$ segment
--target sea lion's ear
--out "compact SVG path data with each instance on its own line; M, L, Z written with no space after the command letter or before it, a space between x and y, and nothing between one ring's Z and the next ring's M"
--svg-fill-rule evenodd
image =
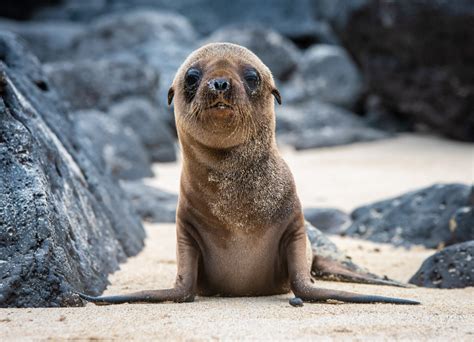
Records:
M168 105L170 106L173 100L174 95L174 91L173 87L169 87L171 88L169 89L167 99L168 97Z
M276 100L279 105L281 105L282 102L281 95L278 89L274 88L271 93L272 93Z

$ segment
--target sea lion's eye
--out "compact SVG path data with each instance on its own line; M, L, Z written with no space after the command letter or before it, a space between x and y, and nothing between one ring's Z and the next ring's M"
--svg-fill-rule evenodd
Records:
M190 88L195 87L199 82L201 78L201 72L199 69L195 68L191 68L186 72L185 79L185 85Z
M259 83L259 76L256 70L254 69L247 69L244 73L244 79L247 85L250 90L255 90L257 87Z

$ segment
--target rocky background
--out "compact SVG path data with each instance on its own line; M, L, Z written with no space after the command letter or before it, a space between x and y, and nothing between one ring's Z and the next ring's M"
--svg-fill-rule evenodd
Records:
M118 263L140 251L145 235L139 218L155 222L174 222L176 196L145 185L141 178L153 176L152 163L176 161L177 146L172 109L165 104L167 90L179 65L192 50L207 42L226 41L242 44L255 52L272 69L285 105L277 108L277 140L298 149L325 147L386 138L401 132L427 132L462 141L474 142L474 3L469 0L294 0L214 2L206 0L83 0L3 1L0 12L0 306L36 306L81 305L73 290L98 294L106 287L108 273L117 269ZM349 214L330 208L306 208L307 219L322 231L406 246L419 244L441 251L426 261L410 281L420 286L454 288L474 285L474 196L471 184L439 184L358 208Z

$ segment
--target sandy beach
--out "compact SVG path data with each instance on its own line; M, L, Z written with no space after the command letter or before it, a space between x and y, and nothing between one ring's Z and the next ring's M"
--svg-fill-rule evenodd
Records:
M0 309L0 340L112 340L160 340L307 339L408 340L474 340L474 288L447 290L416 288L403 288L327 282L317 282L322 287L409 298L421 301L422 305L414 307L383 304L358 305L354 304L306 304L301 308L293 308L287 303L291 295L254 298L197 298L194 303L178 304L142 304L98 307L92 304L79 308ZM303 206L336 207L348 211L358 206L438 182L453 182L472 183L474 176L474 150L472 145L431 137L404 135L393 139L333 148L297 152L284 148L282 152L294 174ZM119 271L109 277L110 285L105 293L110 294L143 289L169 287L173 282L176 268L175 253L175 233L173 224L146 224L148 236L145 249L137 256L128 260ZM426 257L435 252L421 247L406 249L349 238L332 237L333 241L357 262L372 271L406 282ZM177 193L179 181L179 163L154 165L157 176L146 183Z

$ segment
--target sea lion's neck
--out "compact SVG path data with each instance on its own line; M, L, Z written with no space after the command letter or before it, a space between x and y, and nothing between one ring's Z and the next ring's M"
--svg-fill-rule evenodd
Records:
M183 168L189 168L189 171L197 171L196 167L210 171L222 173L230 173L240 170L251 169L263 163L276 153L276 144L273 138L265 139L261 136L257 138L254 138L235 146L227 148L218 148L206 146L195 139L191 137L187 137L181 141L181 145L183 154Z

